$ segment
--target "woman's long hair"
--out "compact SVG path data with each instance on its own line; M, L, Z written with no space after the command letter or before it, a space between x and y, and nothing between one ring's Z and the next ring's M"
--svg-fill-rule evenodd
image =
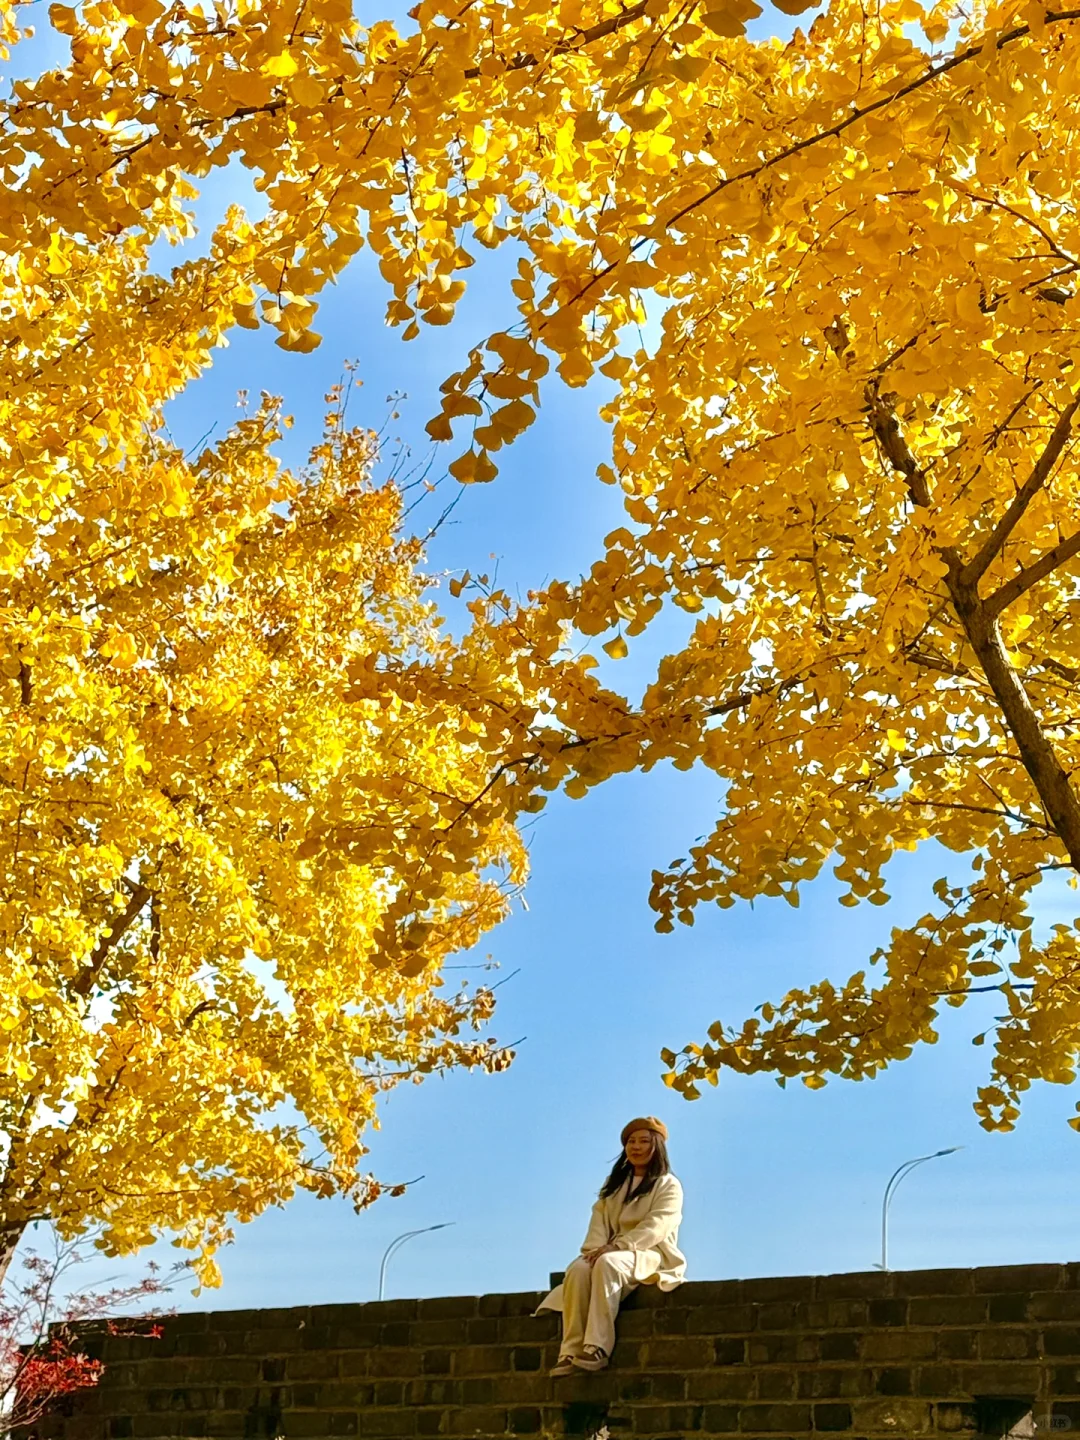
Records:
M652 1190L658 1178L669 1173L671 1168L664 1139L657 1132L652 1132L654 1144L652 1155L648 1163L641 1184L635 1192L635 1197L647 1193ZM624 1149L616 1161L600 1192L601 1198L606 1198L618 1192L634 1175L633 1167L627 1157Z

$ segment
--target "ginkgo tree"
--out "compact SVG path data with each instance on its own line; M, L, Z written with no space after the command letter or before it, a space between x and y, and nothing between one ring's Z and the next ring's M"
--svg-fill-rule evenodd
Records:
M485 794L494 766L489 750L517 721L520 699L478 634L460 645L446 638L417 567L422 545L401 533L403 497L395 482L372 480L373 438L348 426L339 392L308 470L293 476L272 455L281 417L270 399L245 415L219 443L187 457L152 423L122 456L85 465L4 587L0 617L0 833L3 837L3 983L0 987L0 1233L4 1264L27 1224L45 1218L65 1237L94 1228L109 1251L129 1251L166 1232L194 1251L201 1279L214 1282L213 1253L230 1218L246 1220L300 1188L368 1204L382 1187L364 1168L365 1134L384 1090L451 1066L503 1068L510 1052L481 1035L494 1005L490 988L445 990L440 964L498 922L525 874L525 851L497 796Z
M20 338L57 311L70 258L84 246L144 263L152 239L185 233L192 188L214 166L243 163L268 202L263 219L224 218L207 257L160 284L142 272L149 322L206 289L211 314L183 362L196 369L229 323L274 326L285 349L316 346L318 294L366 244L391 289L387 318L410 339L451 320L480 251L508 242L519 252L505 328L464 353L429 432L454 446L448 468L462 482L494 479L500 450L530 429L549 368L573 386L601 371L612 383L613 457L600 476L623 490L627 515L584 580L554 583L521 607L499 592L477 597L475 640L547 723L492 732L486 803L535 808L559 784L577 796L614 773L664 761L710 767L725 783L717 828L653 880L660 928L691 920L698 903L786 895L833 863L849 903L882 903L889 857L933 837L965 859L966 879L941 882L918 923L893 932L878 973L795 991L742 1027L713 1026L707 1043L668 1053L668 1080L689 1096L724 1067L804 1077L868 1076L934 1036L939 1009L990 985L1007 1003L978 1110L988 1128L1008 1128L1032 1079L1072 1080L1080 1041L1080 932L1061 925L1045 943L1032 939L1031 898L1046 874L1080 868L1075 559L1080 550L1075 471L1080 248L1076 192L1080 11L1024 0L974 4L834 0L789 42L746 38L754 0L527 3L420 0L406 23L359 23L345 0L245 0L200 8L157 0L105 0L50 12L71 43L71 63L12 86L0 148L13 199L0 219L8 282L52 297L8 322ZM12 489L39 518L63 501L64 467L96 444L95 385L124 350L91 324L51 360L54 378L80 377L80 406L12 449ZM670 605L687 613L687 641L663 662L639 705L604 688L567 646L570 635L597 637L614 660ZM9 414L44 402L33 334L0 359L34 371Z

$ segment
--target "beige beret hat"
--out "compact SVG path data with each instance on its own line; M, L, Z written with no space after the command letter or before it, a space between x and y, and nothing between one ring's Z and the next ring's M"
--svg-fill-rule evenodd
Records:
M629 1136L636 1130L645 1129L653 1132L661 1137L666 1143L668 1136L668 1131L666 1126L661 1120L654 1116L647 1116L633 1119L625 1125L621 1133L621 1142L624 1146Z

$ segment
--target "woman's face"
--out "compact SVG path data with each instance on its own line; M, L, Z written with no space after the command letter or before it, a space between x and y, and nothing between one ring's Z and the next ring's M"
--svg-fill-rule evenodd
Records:
M631 1132L625 1143L625 1153L628 1161L636 1167L647 1165L653 1154L655 1146L653 1132L647 1129L638 1129Z

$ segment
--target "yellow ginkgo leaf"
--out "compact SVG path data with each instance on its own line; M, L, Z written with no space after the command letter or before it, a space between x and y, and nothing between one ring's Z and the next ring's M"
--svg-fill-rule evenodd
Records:
M297 61L289 51L284 51L267 59L261 67L263 74L276 78L286 79L296 75L299 68Z

